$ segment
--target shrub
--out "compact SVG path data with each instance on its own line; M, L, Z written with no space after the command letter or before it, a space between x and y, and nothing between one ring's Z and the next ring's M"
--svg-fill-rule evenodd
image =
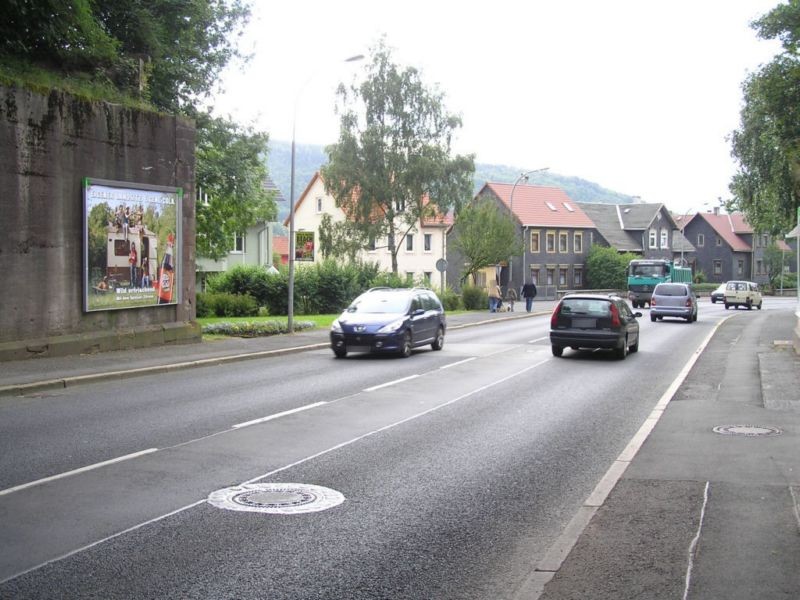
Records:
M244 295L225 293L213 293L208 292L197 294L197 317L204 317L214 316L221 317L232 317L255 316L258 312L258 307L255 299L248 295Z
M264 336L288 333L288 323L277 321L263 321L265 322L221 323L210 324L202 326L202 333L243 337L251 337ZM315 323L308 321L295 321L293 324L295 331L307 329L312 329L316 327Z
M272 279L279 276L270 274L264 267L255 265L237 265L228 271L220 273L210 278L207 283L207 291L217 293L221 292L239 295L248 295L255 299L256 303L260 306L264 306L268 304Z
M616 249L593 244L589 251L586 262L586 276L589 289L606 289L627 290L627 270L629 262L640 257L631 253L619 254Z
M448 288L439 294L439 297L446 311L452 311L459 310L461 306L461 298L452 288Z
M701 270L698 270L694 275L694 283L697 284L702 284L707 282L707 277L705 273Z
M488 304L488 295L482 288L474 286L464 286L462 289L462 297L463 305L466 310L481 310L487 308Z

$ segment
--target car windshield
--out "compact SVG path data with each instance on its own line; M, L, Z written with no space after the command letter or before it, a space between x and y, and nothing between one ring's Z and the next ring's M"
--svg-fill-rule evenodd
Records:
M688 287L681 285L668 284L657 286L654 292L654 295L667 296L684 296L688 295Z
M574 314L600 316L605 316L609 314L610 301L595 299L579 299L567 299L563 300L562 305L561 312L565 314Z
M404 313L408 310L409 296L405 294L373 292L365 294L355 300L347 310L347 312L354 313Z

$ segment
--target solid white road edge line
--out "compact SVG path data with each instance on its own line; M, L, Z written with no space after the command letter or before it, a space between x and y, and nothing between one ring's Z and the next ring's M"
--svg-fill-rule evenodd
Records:
M559 570L596 510L604 503L608 495L621 477L663 414L667 406L720 326L730 317L725 317L715 325L659 400L651 413L623 451L613 463L579 510L562 533L551 546L537 565L533 572L555 573ZM533 584L527 589L520 590L527 600L537 600L543 592L545 586L536 584L538 578L532 577L528 580Z
M151 448L146 450L134 453L113 459L90 465L52 476L23 484L0 491L0 496L15 492L52 481L67 477L127 460L139 457L157 451L157 448Z
M431 413L472 396L527 372L547 362L546 360L529 366L515 373L488 384L434 407L362 435L264 474L242 483L242 485L251 484L319 457L358 442L366 438L401 425ZM206 503L208 498L200 500L126 529L47 561L6 578L0 581L1 584L94 547L157 522Z
M318 402L292 409L246 422L238 424L232 426L233 429L241 428L261 423L276 419L295 413L311 409L328 403L326 400Z

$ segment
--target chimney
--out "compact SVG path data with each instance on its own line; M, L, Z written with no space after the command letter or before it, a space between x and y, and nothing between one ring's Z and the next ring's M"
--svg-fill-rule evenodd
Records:
M713 206L713 212L715 216L718 216L719 214L719 206L715 206L714 208Z

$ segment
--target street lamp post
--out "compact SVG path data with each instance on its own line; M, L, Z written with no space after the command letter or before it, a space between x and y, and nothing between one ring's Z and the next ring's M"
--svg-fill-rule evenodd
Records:
M295 263L295 198L294 194L295 186L295 164L296 130L297 116L299 101L303 91L308 83L313 79L313 74L303 84L297 94L294 105L292 128L291 161L290 190L289 235L288 274L288 301L287 328L289 333L293 333ZM361 61L365 57L359 54L348 58L341 61L347 63Z
M543 168L531 170L521 173L512 187L509 204L510 204L510 208L512 223L514 218L513 204L514 192L517 186L522 182L526 182L529 180L529 176L533 173L547 171L550 167L545 167ZM512 263L513 256L510 256L508 261L509 269L508 288L511 289L513 276L513 261ZM525 252L523 248L523 258ZM525 276L523 272L523 281Z

